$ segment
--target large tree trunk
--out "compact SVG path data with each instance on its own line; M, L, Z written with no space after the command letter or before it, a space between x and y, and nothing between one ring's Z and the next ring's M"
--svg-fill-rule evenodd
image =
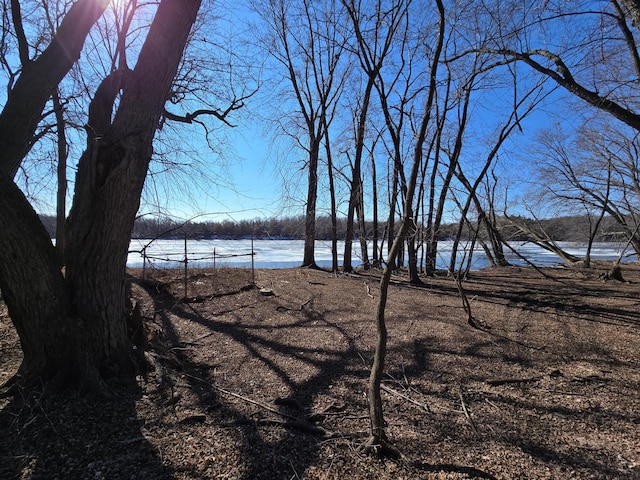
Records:
M90 361L99 367L101 375L127 375L133 372L129 357L129 342L126 325L125 308L126 301L125 280L126 257L133 223L139 204L139 199L147 164L151 157L150 140L116 142L112 144L107 140L97 142L87 150L81 159L76 179L77 187L68 227L66 266L66 276L71 289L71 302L73 315L81 319L93 357ZM106 169L101 177L100 168Z
M104 374L131 374L131 362L128 356L129 346L125 317L126 294L125 281L126 260L130 238L152 152L152 142L191 29L200 5L200 0L163 0L159 7L134 71L127 79L113 124L106 133L90 145L81 158L76 179L76 190L68 228L66 264L67 268L67 280L71 288L71 304L74 315L78 315L86 326L97 364Z
M79 162L74 200L67 231L66 272L63 279L58 258L45 230L25 198L7 174L0 173L0 187L3 194L0 212L0 261L3 271L0 285L12 319L19 333L24 353L22 371L45 380L53 377L73 382L75 388L102 390L102 380L107 377L129 378L133 372L125 314L126 294L124 281L128 246L152 150L152 141L193 23L200 5L200 0L163 0L160 4L135 68L123 91L113 124L91 142Z
M22 73L13 86L0 115L0 287L10 315L20 339L23 352L23 360L18 376L28 382L37 378L46 381L56 379L64 382L71 378L79 378L72 372L76 367L77 342L73 342L76 324L69 316L69 304L68 289L61 271L61 256L56 253L48 234L29 202L12 179L33 144L33 137L47 102L55 92L58 85L78 58L89 30L106 8L106 3L91 0L78 0L69 10L50 44L38 58L29 61L26 45L21 46ZM17 30L22 29L20 11L13 11ZM19 2L14 2L12 8L19 8Z
M58 372L73 367L70 351L72 347L65 338L73 327L69 321L68 314L69 308L67 290L62 274L59 258L46 230L26 198L17 186L6 174L0 173L0 196L2 203L0 210L0 263L2 270L0 277L0 288L9 313L20 339L23 352L23 361L18 374L28 379L39 377L46 381L56 376Z

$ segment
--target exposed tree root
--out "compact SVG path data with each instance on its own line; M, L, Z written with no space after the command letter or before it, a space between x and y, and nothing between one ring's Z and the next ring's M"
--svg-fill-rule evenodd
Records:
M404 458L401 452L386 439L378 438L377 436L371 435L365 443L361 447L362 450L373 454L379 457L397 460Z
M606 281L611 280L616 280L620 282L626 283L626 282L622 275L622 270L620 264L615 264L607 273L600 275L600 279L601 278Z

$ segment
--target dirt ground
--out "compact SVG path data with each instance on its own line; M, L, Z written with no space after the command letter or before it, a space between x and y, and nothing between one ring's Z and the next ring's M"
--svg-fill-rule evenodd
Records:
M243 270L194 271L188 279L186 300L181 272L156 272L144 282L133 271L132 291L144 317L150 345L148 375L139 377L139 391L122 391L115 402L38 395L0 400L0 478L35 479L635 479L640 477L640 265L623 267L624 282L598 279L606 266L594 270L511 268L474 272L464 285L476 328L471 327L455 282L444 276L426 279L423 287L409 286L402 277L394 277L387 310L389 345L383 391L388 436L403 455L400 459L382 459L361 449L369 431L366 390L375 339L374 314L378 298L378 281L374 274L336 275L321 271L296 269L256 271L254 289L251 273ZM4 308L0 306L0 384L13 376L20 362L19 342Z

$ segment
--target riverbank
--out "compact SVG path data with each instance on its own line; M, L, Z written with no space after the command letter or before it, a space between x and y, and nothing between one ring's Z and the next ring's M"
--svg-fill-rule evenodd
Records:
M592 270L560 268L513 268L478 270L463 284L476 328L471 327L454 281L445 277L426 278L424 287L409 286L402 277L394 277L387 310L389 349L383 395L389 437L405 456L398 461L376 459L358 450L368 431L366 386L375 338L373 320L378 295L375 275L336 275L321 271L296 269L256 270L254 289L250 272L238 269L194 270L189 278L189 297L184 301L182 272L156 271L153 278L141 282L133 273L132 292L140 306L151 348L147 355L152 367L146 379L140 378L139 393L124 393L118 401L97 406L83 400L29 399L1 403L0 475L4 478L221 478L390 479L639 478L640 392L640 266L635 263L623 265L623 282L602 280L608 264ZM0 382L10 377L19 364L19 348L5 310L0 312Z

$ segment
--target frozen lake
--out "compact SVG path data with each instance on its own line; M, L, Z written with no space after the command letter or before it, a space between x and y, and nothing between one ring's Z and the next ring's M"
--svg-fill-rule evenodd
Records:
M187 253L190 266L206 267L219 266L242 267L251 267L251 259L252 243L251 239L235 240L214 239L216 240L188 240L187 245ZM185 244L184 240L140 240L136 239L131 241L127 265L131 267L142 267L143 263L142 249L146 251L148 265L162 268L184 266ZM304 242L301 240L253 240L254 264L256 268L286 268L299 266L302 262ZM542 266L549 266L562 263L558 257L533 244L517 242L510 244L522 255L535 265ZM616 260L623 245L615 243L595 243L591 254L593 260ZM316 241L315 259L320 267L331 267L331 241ZM453 242L443 240L439 245L437 268L447 270ZM587 247L583 244L566 242L557 242L565 251L579 257L584 256ZM479 269L489 266L483 250L476 248L473 255L472 269ZM505 248L505 253L509 261L516 266L525 264L517 255ZM355 242L353 250L353 262L356 267L360 262L359 243ZM338 242L338 258L341 263L344 249L344 242ZM461 250L458 254L458 260L463 259L464 254ZM631 260L636 257L626 257Z

